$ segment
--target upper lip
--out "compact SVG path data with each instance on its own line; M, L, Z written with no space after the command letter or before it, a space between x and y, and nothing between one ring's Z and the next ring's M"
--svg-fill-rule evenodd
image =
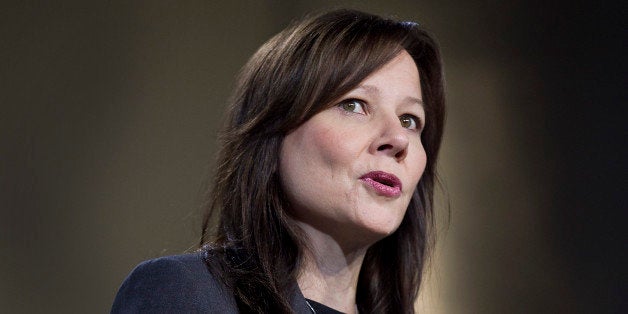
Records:
M360 179L364 179L369 178L380 183L393 187L396 187L402 190L402 185L401 181L398 177L393 174L382 171L372 171L367 173L360 177Z

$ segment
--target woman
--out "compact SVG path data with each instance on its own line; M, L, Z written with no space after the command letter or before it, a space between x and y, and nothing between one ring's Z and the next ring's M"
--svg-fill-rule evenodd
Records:
M156 259L139 265L120 288L111 312L138 311L298 313L411 313L433 241L433 195L437 156L443 131L444 100L440 57L435 41L414 23L395 21L356 11L340 10L313 17L297 23L275 36L260 48L242 70L229 108L210 201L204 223L200 251L193 254Z

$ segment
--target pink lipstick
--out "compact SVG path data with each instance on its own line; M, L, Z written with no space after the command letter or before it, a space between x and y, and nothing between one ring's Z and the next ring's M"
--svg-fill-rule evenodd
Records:
M370 187L378 194L387 197L396 197L401 195L402 187L401 181L394 175L386 172L380 171L374 171L367 173L360 178L366 185Z

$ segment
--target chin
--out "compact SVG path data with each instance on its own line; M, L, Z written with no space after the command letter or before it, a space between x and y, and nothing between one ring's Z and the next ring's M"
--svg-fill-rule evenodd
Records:
M373 234L379 237L380 239L390 235L395 232L398 228L400 224L396 224L392 225L376 226L369 229L369 231Z
M356 228L358 229L354 234L354 240L357 242L362 242L362 245L367 245L369 246L382 239L390 235L395 232L398 228L400 224L402 219L396 217L388 219L374 220L370 217L372 219L362 220Z

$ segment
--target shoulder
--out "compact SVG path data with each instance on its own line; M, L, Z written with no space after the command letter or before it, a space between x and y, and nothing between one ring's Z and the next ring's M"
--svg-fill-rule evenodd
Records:
M115 299L111 313L160 312L172 312L237 313L237 307L230 290L218 279L214 277L207 267L202 253L191 254L163 257L143 262L137 266L125 280L121 286Z

